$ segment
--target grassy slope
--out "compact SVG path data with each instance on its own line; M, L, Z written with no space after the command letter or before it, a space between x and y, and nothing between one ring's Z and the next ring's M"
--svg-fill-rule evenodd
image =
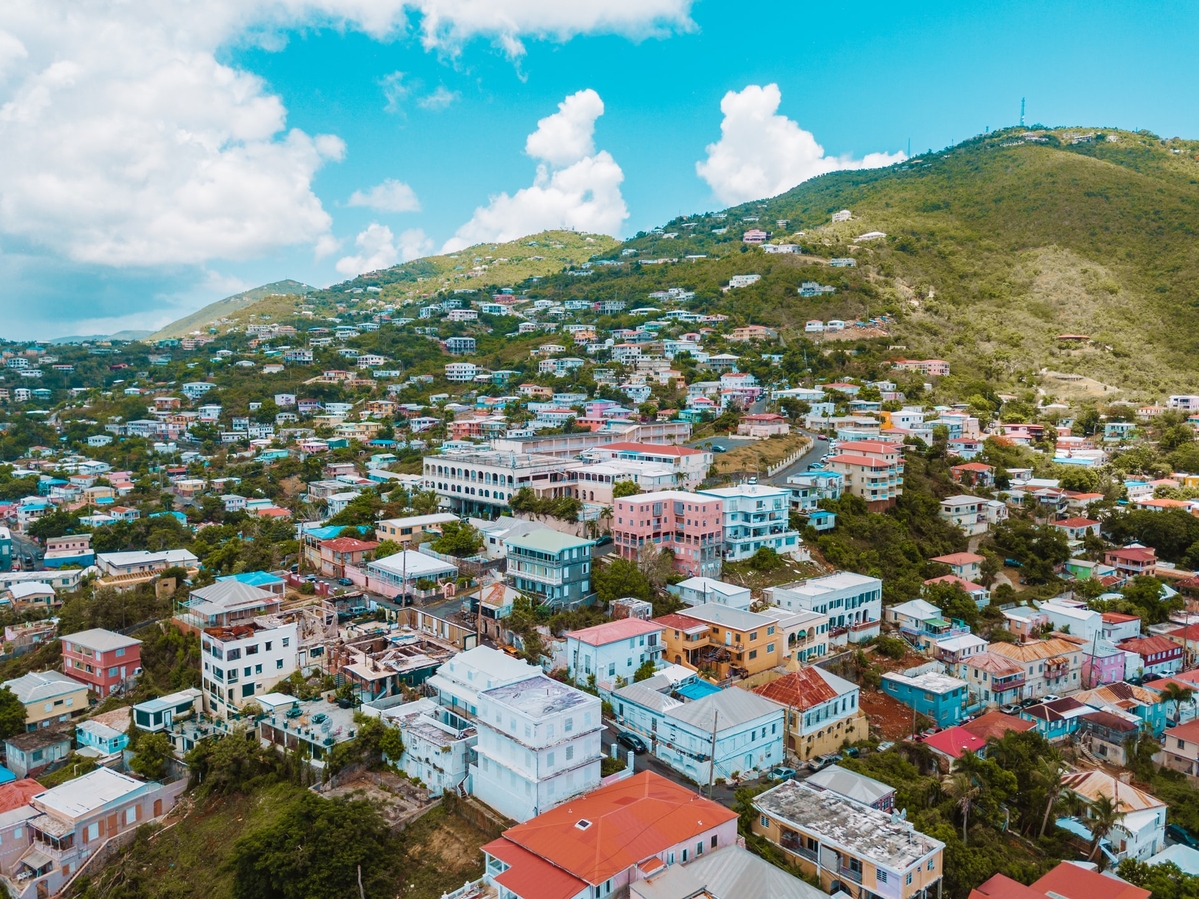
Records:
M265 285L231 296L208 305L190 315L171 323L152 335L147 339L156 340L171 337L182 337L195 330L206 330L209 325L223 318L235 316L242 312L245 308L271 298L292 297L310 292L314 289L294 280L285 280Z
M885 231L888 239L859 245L857 275L869 283L856 312L895 309L904 311L896 335L912 352L949 356L960 369L1007 381L1043 368L1082 373L1140 394L1199 386L1199 315L1193 297L1199 278L1199 245L1194 238L1199 202L1199 144L1115 131L1117 142L1068 143L1059 130L1045 144L1022 142L1011 131L975 139L950 150L883 171L835 173L806 183L778 197L733 208L725 221L701 220L690 236L667 240L649 234L632 241L645 255L736 254L741 232L750 227L805 233L793 239L821 256L849 254L853 236L872 230ZM782 290L762 310L765 321L791 326L814 308ZM1081 333L1096 338L1088 348L1067 349L1054 340L1059 333ZM828 223L831 211L851 208L855 220L835 226ZM766 283L735 292L740 300L771 289ZM741 255L740 268L754 270L780 263L764 260L754 267ZM716 226L728 226L728 235L712 235ZM680 229L683 219L667 224L666 231ZM825 284L839 270L823 269ZM752 214L761 220L755 224L741 221ZM783 230L774 222L789 219Z
M137 841L129 850L90 878L90 886L74 893L87 899L104 899L134 895L146 899L229 899L233 894L233 873L228 867L234 841L243 833L274 823L289 797L300 787L281 783L248 797L236 795L202 803L180 823L149 840ZM396 888L399 899L434 899L482 875L482 855L475 850L491 837L437 806L395 836L404 861L396 870Z
M446 288L475 288L516 285L530 278L547 276L613 250L619 243L611 237L567 231L550 231L506 243L477 245L454 254L427 257L377 272L368 273L321 291L293 281L277 282L213 303L151 335L150 340L181 336L227 317L237 326L254 317L278 319L295 315L300 304L330 313L347 300L346 291L378 286L379 291L354 296L376 302L399 303L414 300Z

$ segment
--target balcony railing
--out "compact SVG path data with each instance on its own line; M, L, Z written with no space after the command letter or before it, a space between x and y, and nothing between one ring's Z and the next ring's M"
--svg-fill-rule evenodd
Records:
M839 876L843 878L848 879L856 883L861 884L862 882L862 873L860 870L856 871L846 866L841 866L838 870Z

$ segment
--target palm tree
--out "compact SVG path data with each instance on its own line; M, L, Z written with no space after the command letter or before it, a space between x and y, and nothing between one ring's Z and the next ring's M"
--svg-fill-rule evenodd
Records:
M958 808L962 815L962 829L963 845L967 844L968 820L970 809L980 793L979 787L966 773L958 772L945 778L942 783L942 789Z
M1177 726L1181 717L1181 705L1192 702L1196 692L1191 688L1185 687L1174 681L1170 681L1159 691L1160 701L1164 703L1173 703L1175 711L1173 722Z
M1090 804L1087 822L1092 834L1092 844L1088 860L1097 862L1101 872L1105 863L1105 858L1100 852L1100 844L1127 814L1119 808L1125 804L1122 800L1116 800L1105 794L1101 794Z
M1047 757L1039 759L1037 767L1032 771L1032 778L1045 792L1045 809L1039 832L1039 837L1044 837L1049 819L1053 809L1062 794L1064 787L1062 778L1065 768L1060 759Z

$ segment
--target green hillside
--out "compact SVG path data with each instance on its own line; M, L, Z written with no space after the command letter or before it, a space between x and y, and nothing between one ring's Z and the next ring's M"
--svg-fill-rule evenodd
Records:
M1199 241L1199 142L1161 139L1145 133L1076 129L1045 130L996 132L885 170L835 173L815 179L777 197L736 207L723 219L708 216L677 219L659 230L679 236L640 235L630 243L644 257L724 256L698 264L681 281L703 286L702 270L761 271L763 280L721 304L748 320L789 327L811 318L894 314L889 338L908 355L948 357L958 372L983 375L999 383L1029 381L1043 370L1087 376L1135 396L1199 388ZM855 256L855 270L802 265L793 257L742 255L741 234L750 227L772 231L772 242L794 241L816 257ZM803 301L793 293L796 280L809 277L840 287L831 297ZM832 212L851 209L852 221L832 225ZM885 231L885 238L854 243L854 238L871 231ZM1062 333L1090 336L1083 344L1056 340ZM1056 379L1045 388L1052 394L1071 386Z
M476 245L453 254L427 257L368 274L320 290L294 281L276 282L221 300L169 325L147 338L151 340L182 336L194 330L215 326L222 332L246 323L251 317L275 319L295 316L301 305L315 312L333 312L348 299L372 306L406 303L445 289L503 286L510 286L558 273L596 256L610 253L620 243L611 237L566 231L549 231L505 243Z
M166 326L145 339L154 340L185 336L195 330L206 330L224 319L241 318L246 308L265 300L287 297L290 305L295 303L294 298L312 292L314 288L293 280L284 280L255 288L220 300Z

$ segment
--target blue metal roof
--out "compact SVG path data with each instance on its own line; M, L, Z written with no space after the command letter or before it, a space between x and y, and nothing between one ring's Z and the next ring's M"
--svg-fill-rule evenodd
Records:
M268 572L262 571L252 571L226 576L218 577L216 581L227 581L232 580L252 586L266 586L284 583L282 579Z

